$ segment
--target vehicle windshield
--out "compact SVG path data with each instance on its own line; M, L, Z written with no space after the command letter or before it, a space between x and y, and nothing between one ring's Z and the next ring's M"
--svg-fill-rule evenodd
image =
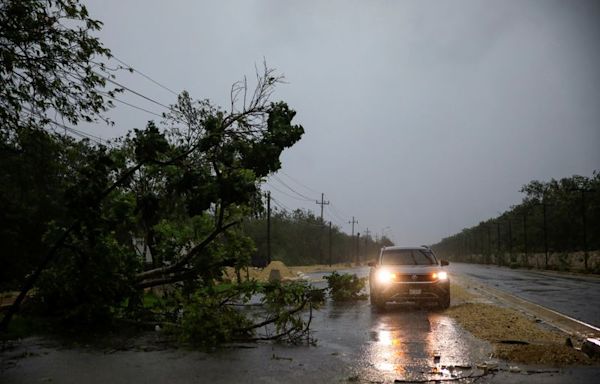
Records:
M398 249L394 250L384 250L381 259L381 264L386 265L433 265L437 264L435 257L431 251L416 249Z

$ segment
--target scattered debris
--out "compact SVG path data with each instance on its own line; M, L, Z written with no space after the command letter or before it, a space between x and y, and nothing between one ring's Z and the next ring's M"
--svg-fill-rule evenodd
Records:
M271 359L274 360L282 360L293 361L293 358L289 357L284 357L278 356L274 354L273 353Z
M587 338L583 344L581 350L583 352L587 355L591 357L600 357L600 339L592 338Z
M485 372L489 372L493 371L498 370L498 364L494 362L490 361L486 361L486 362L478 364L477 363L477 368L484 371Z
M521 345L529 345L530 343L526 341L518 340L501 340L498 342L504 344Z
M514 373L520 373L521 371L521 369L517 366L510 366L509 368L509 372Z
M455 365L454 367L458 369L467 370L473 369L471 365Z

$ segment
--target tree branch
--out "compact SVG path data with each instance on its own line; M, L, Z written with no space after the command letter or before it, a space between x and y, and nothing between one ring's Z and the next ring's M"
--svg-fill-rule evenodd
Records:
M157 276L171 274L177 272L186 264L198 253L217 237L219 234L224 232L231 227L239 223L239 221L234 221L223 226L219 226L212 232L201 242L195 246L182 258L172 265L153 269L139 273L136 277L138 281L138 285L142 284L143 280Z

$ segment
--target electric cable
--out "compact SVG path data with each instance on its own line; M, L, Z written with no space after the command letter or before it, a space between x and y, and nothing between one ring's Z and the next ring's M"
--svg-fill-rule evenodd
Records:
M137 73L153 83L176 96L179 94L168 87L155 80L149 76L118 58L112 54L111 53L111 57L123 65L124 65L128 68L125 69L129 69Z

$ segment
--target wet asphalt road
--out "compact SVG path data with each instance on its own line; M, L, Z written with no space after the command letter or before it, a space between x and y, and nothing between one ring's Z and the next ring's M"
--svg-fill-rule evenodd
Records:
M145 340L126 351L104 351L89 347L64 347L46 339L28 339L14 349L3 352L0 379L2 383L35 383L39 382L68 383L169 383L173 382L192 383L280 383L376 382L389 384L395 380L419 380L431 378L451 378L451 371L442 369L442 365L473 365L487 359L491 351L490 345L475 339L460 329L452 319L435 310L403 306L392 307L383 314L372 312L367 300L356 303L337 304L330 302L315 314L312 325L312 336L317 339L316 346L291 346L272 344L249 345L244 348L223 349L213 353L207 353L177 349L155 350L151 341ZM466 370L454 373L468 375L475 370Z
M477 280L493 287L530 301L600 328L600 278L595 276L574 275L540 271L516 269L484 265L456 263L452 263L449 267L452 275L463 275Z
M372 312L368 301L341 304L328 301L323 308L315 312L311 328L313 337L317 340L316 346L307 345L293 346L274 344L254 344L222 349L212 353L170 348L156 342L156 332L136 340L124 350L107 350L91 346L65 346L46 338L30 338L0 353L0 383L35 383L42 382L65 383L235 383L392 383L396 380L438 380L481 373L476 364L488 360L492 350L488 343L476 339L461 329L452 319L433 307L417 307L409 305L391 305L385 313ZM477 383L533 383L592 382L600 373L599 367L576 368L529 375L508 372L508 363L498 362L504 371L479 379ZM479 273L475 269L459 265L454 268L454 273ZM368 274L368 267L351 271L362 275ZM450 370L443 367L457 366L472 367ZM319 279L323 274L310 274L310 278Z

